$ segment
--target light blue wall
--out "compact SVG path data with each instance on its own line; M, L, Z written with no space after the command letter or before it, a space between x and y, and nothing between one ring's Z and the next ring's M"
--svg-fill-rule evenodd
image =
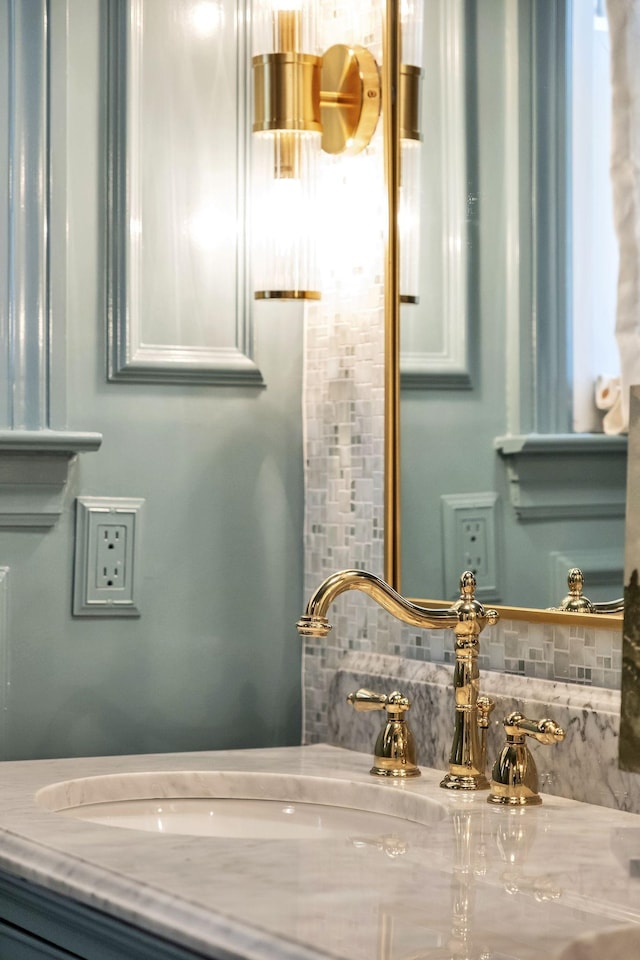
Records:
M68 257L66 303L66 418L69 429L103 433L100 451L81 454L71 470L62 518L50 531L0 529L0 566L6 567L7 629L0 629L0 670L5 709L0 722L2 759L292 744L300 739L300 646L294 626L302 604L303 475L301 398L302 332L298 311L264 309L256 318L254 356L266 382L266 389L110 383L106 382L105 287L105 83L99 0L69 0ZM72 619L71 612L75 499L79 495L144 497L139 619Z

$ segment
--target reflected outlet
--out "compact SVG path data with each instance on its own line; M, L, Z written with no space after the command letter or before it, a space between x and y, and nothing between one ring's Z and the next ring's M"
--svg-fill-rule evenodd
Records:
M139 578L140 531L142 499L81 497L77 501L74 576L73 616L140 616L136 589Z
M453 599L453 591L463 570L471 570L476 576L476 597L482 601L500 602L498 579L497 493L489 492L441 496L443 525L443 567L445 575L445 595Z

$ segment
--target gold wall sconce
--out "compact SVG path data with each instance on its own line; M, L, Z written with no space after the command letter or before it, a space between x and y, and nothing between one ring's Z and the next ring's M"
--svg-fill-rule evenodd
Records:
M323 53L319 52L319 5L317 0L255 0L253 9L254 179L253 275L254 297L259 300L320 300L320 267L317 249L317 236L321 199L318 193L318 169L321 153L356 155L369 145L378 125L382 96L381 72L373 54L362 45L333 44ZM419 140L419 97L421 69L406 65L400 70L401 136Z

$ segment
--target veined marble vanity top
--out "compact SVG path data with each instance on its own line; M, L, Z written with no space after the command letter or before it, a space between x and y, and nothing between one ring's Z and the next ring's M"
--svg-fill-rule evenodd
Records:
M640 956L640 820L634 815L546 795L541 806L515 810L487 805L485 793L466 795L440 790L441 772L424 769L422 777L402 782L369 777L370 755L318 745L295 748L0 763L0 870L105 913L209 958L395 960L414 958L481 960L635 960ZM69 818L54 809L104 799L105 785L112 801L156 795L158 783L170 795L272 798L282 802L312 801L376 813L365 831L348 828L315 836L267 838L157 834ZM619 930L617 945L607 934Z

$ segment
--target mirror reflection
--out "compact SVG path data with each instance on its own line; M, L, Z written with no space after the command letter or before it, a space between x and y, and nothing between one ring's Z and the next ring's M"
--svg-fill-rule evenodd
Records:
M584 594L594 602L608 601L622 595L626 464L626 436L604 432L596 385L615 383L618 367L615 327L616 246L611 219L608 161L610 109L608 32L602 5L588 0L505 4L496 0L424 0L424 65L422 108L419 304L402 304L401 480L403 594L418 598L455 597L460 570L475 569L480 600L522 607L556 607L567 593L568 569L578 566L585 574Z

